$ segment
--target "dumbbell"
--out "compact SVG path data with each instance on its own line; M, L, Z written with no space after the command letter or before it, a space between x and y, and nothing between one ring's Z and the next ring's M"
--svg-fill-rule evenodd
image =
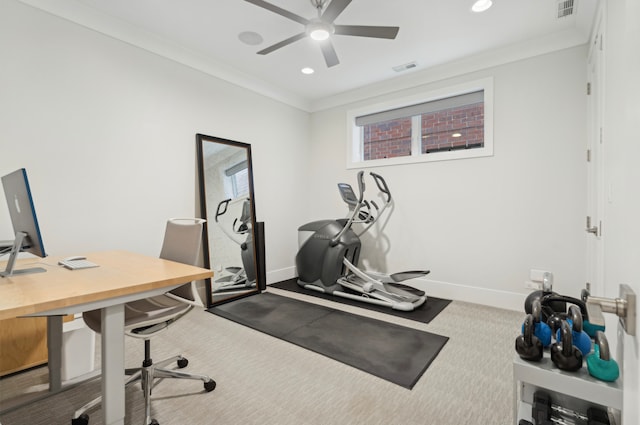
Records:
M550 349L551 359L555 366L562 370L569 371L574 371L579 370L582 366L583 357L581 351L575 346L573 344L572 332L570 326L567 321L563 321L560 331L561 335L561 341L559 340L555 343L551 345Z
M532 301L531 308L531 314L534 320L534 334L541 342L544 348L548 347L551 343L552 337L552 333L551 329L548 324L541 320L541 313L542 313L540 301L536 299ZM524 323L521 330L524 335Z
M551 398L547 392L537 391L534 394L534 400L532 408L532 416L536 425L565 424L574 424L576 420L587 425L610 425L608 414L602 409L595 407L588 407L586 415L575 411L552 403ZM560 418L557 416L563 416L566 418ZM567 419L571 417L574 421Z
M543 346L541 342L534 334L535 323L532 314L528 314L525 318L523 326L523 334L517 337L515 341L515 347L516 351L522 359L529 361L540 361L543 356Z
M592 344L591 339L587 333L583 329L582 315L578 307L573 305L569 307L569 315L571 319L570 323L572 331L572 342L574 346L578 347L584 357L591 352ZM561 342L563 336L559 329L556 333L556 341Z
M619 367L616 361L610 358L610 354L608 342L605 335L602 331L596 331L595 344L594 352L589 355L586 360L588 370L590 375L603 381L612 382L616 380L619 376Z

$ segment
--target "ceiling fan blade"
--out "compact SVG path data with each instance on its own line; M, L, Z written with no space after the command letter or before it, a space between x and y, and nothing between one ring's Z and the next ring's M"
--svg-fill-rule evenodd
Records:
M293 36L273 45L266 48L256 53L261 55L265 55L283 47L301 39L305 37L307 33L303 32Z
M331 67L339 64L340 63L335 50L330 40L325 40L320 42L320 46L326 63L327 67Z
M248 2L282 16L305 25L309 24L309 20L305 18L281 8L265 1L261 0L244 0Z
M399 31L399 27L373 26L340 25L335 25L335 34L341 35L354 36L378 38L391 39L395 39Z
M350 4L352 0L331 0L330 4L327 7L321 17L323 22L332 23L343 10Z

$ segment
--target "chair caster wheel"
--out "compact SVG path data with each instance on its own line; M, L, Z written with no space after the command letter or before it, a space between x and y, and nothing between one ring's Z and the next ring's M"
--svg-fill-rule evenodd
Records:
M177 364L179 368L183 368L187 366L188 364L188 359L184 358L180 358L182 359L177 360Z
M154 419L152 419L152 421L148 424L151 425L159 425L158 421Z
M86 414L82 414L77 418L72 419L72 425L88 425L89 421L89 416Z
M208 392L210 392L214 390L216 386L216 382L215 381L211 379L211 380L204 383L204 389Z

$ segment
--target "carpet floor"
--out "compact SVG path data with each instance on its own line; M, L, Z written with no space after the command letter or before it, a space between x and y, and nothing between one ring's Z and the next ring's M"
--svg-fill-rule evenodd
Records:
M446 336L450 339L414 387L410 390L326 357L201 310L195 310L153 340L152 357L157 360L182 352L190 361L186 370L210 375L219 384L213 392L205 393L200 382L184 380L164 380L154 388L152 412L161 425L238 425L361 425L458 425L464 423L502 425L513 425L513 345L524 317L524 313L454 301L429 324L422 323L345 305L338 306L344 311ZM0 415L1 425L69 425L73 411L100 392L100 383L97 379L17 410ZM17 393L42 391L46 384L46 368L39 369L0 379L0 410L7 407L7 399ZM125 424L142 425L142 392L138 386L127 391ZM127 366L136 367L143 357L142 341L125 338L125 357ZM338 308L335 303L268 287L267 292ZM103 425L99 407L91 416L90 425Z

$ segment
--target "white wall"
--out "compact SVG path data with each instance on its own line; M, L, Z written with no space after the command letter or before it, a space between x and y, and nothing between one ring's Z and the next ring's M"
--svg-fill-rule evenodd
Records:
M159 254L166 218L199 215L195 133L202 133L253 144L257 218L266 222L267 263L269 271L290 267L296 248L297 205L304 190L304 164L299 160L308 156L309 117L307 113L262 96L12 0L3 0L0 5L0 175L22 167L27 168L46 248L50 254L67 255L99 250L122 248L151 255ZM0 206L0 239L13 239L7 208Z
M550 270L554 273L556 290L560 293L578 295L585 282L584 222L586 197L585 173L586 121L586 47L582 46L490 68L359 102L314 113L312 117L311 175L310 192L315 196L309 201L308 219L317 219L342 215L346 212L336 189L337 181L355 182L356 170L346 170L347 110L409 94L485 77L494 77L494 141L495 153L493 157L395 166L374 169L386 178L395 200L395 207L383 234L386 244L384 256L371 255L365 244L363 255L371 268L390 272L404 270L429 268L433 272L421 285L431 295L483 303L521 310L524 296L531 291L523 288L531 268Z
M267 223L267 268L270 282L293 276L297 226L309 220L341 215L345 212L334 185L339 181L353 181L356 172L345 170L346 109L404 94L409 90L319 112L308 114L17 2L7 0L0 5L0 51L4 62L0 72L0 141L2 149L0 171L28 168L47 249L57 255L123 247L148 254L157 254L166 217L197 214L197 178L194 134L198 132L253 144L257 218ZM584 283L584 224L585 48L580 47L474 72L448 80L433 81L429 76L413 90L427 90L481 77L493 76L495 91L495 156L487 158L399 166L377 170L387 178L397 203L384 234L389 243L384 256L363 255L370 266L387 271L420 268L433 270L424 286L432 295L470 300L519 309L530 267L554 271L557 291L575 294ZM0 239L12 238L6 210L0 209Z

